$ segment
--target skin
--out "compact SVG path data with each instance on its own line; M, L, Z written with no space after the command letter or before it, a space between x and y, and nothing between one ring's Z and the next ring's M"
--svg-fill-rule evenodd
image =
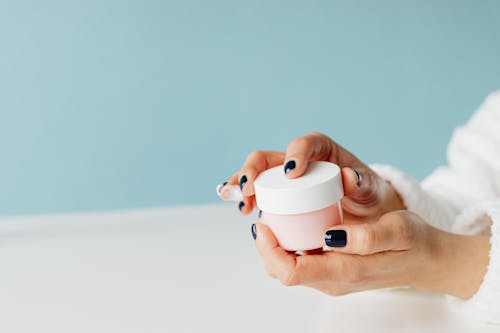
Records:
M310 287L330 295L341 295L364 290L403 286L411 286L419 289L451 295L466 299L471 297L478 289L486 272L489 258L489 236L466 236L449 233L432 227L416 214L409 212L393 187L352 154L323 134L315 132L293 140L288 146L286 152L258 151L249 154L241 169L228 180L229 184L238 184L244 174L248 179L243 187L244 205L241 209L242 214L249 214L255 206L253 183L258 174L270 168L294 159L297 167L286 174L290 178L300 177L305 171L309 161L328 161L338 164L342 169L342 177L345 197L341 200L344 213L344 224L331 229L344 229L348 235L346 247L331 248L327 251L311 251L302 256L282 249L269 228L258 220L256 246L270 276L279 280L286 286L300 285ZM362 181L359 185L354 169L361 175Z
M341 295L364 290L403 286L411 286L419 289L451 295L465 299L470 298L479 288L488 265L489 240L487 236L465 236L448 233L430 226L417 215L407 211L398 211L384 214L378 221L358 224L343 225L332 229L346 229L348 242L344 248L334 248L320 254L298 255L282 250L269 228L261 223L257 223L257 234L256 245L269 275L288 287L300 285L313 288L329 295Z
M244 215L249 214L255 206L255 194L253 184L256 177L262 172L275 166L282 165L287 161L294 160L296 164L296 168L287 173L287 177L292 178L300 177L306 171L309 161L330 161L342 168L341 172L345 195L342 201L344 216L358 222L376 219L387 212L406 208L397 193L391 185L380 177L363 162L325 135L317 132L313 132L305 136L294 139L288 146L286 152L264 151L255 151L249 154L241 169L228 180L229 184L238 185L243 176L247 176L247 181L242 190L244 197L244 205L241 210ZM362 176L361 186L357 186L357 178L353 168Z

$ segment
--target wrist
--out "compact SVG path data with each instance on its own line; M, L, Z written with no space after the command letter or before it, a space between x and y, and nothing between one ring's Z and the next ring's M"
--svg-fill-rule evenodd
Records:
M427 258L425 262L426 267L421 270L422 274L415 284L415 287L426 290L450 295L464 299L468 299L476 293L480 286L486 273L489 260L489 253L490 247L489 240L489 236L477 235L479 236L470 236L454 234L433 228L435 232L428 245Z

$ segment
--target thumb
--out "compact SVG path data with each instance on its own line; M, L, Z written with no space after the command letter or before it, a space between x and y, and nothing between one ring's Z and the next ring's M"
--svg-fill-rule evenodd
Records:
M347 225L338 225L326 231L325 236L325 244L336 252L364 255L387 251L396 251L407 250L411 248L415 231L412 223L406 218L405 214L390 213L381 217L379 221L367 223Z

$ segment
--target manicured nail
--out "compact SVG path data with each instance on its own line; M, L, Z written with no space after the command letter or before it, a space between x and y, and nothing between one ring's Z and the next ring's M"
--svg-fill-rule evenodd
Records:
M221 190L222 190L224 186L228 184L228 181L223 182L225 183L220 184L216 187L217 193L220 197L221 195ZM225 200L224 197L223 199Z
M257 233L256 224L252 224L251 229L252 236L255 241L257 237Z
M343 247L346 245L347 241L347 235L345 230L328 230L325 235L325 242L327 246L332 247Z
M293 160L291 160L287 162L284 166L284 170L285 174L289 174L287 173L294 169L295 169L296 165L295 161Z
M259 210L258 217L259 218L261 218L262 214L262 210Z
M247 180L247 179L246 175L243 175L240 179L239 183L240 189L241 190L243 190L243 186L246 184Z
M362 177L361 175L356 169L352 168L352 169L354 172L357 178L357 186L360 187L361 185Z
M245 205L246 204L242 201L241 200L238 206L238 207L241 212L242 209Z

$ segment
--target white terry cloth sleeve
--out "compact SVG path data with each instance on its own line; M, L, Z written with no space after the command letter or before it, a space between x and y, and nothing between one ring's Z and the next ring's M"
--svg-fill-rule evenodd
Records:
M458 211L453 203L425 190L418 182L400 170L391 166L378 164L374 164L369 166L380 176L391 183L399 194L407 209L419 215L428 223L437 228L448 231L451 229L451 225L458 212Z
M500 198L482 201L460 212L456 208L454 203L449 200L452 196L445 198L427 191L419 184L399 170L390 166L378 165L372 165L373 169L383 178L390 182L399 193L408 209L416 213L430 224L438 228L456 233L472 235L490 233L490 242L489 265L480 288L473 297L465 301L454 297L448 296L449 302L460 310L479 318L484 321L500 324L500 202Z
M491 246L489 266L481 287L471 299L465 301L452 297L448 297L451 303L489 322L500 323L500 154L500 91L490 95L466 125L457 128L454 132L447 151L448 165L438 168L420 184L396 168L385 165L372 165L373 170L392 184L401 197L407 208L419 215L430 224L438 228L456 233L471 235L489 233Z

